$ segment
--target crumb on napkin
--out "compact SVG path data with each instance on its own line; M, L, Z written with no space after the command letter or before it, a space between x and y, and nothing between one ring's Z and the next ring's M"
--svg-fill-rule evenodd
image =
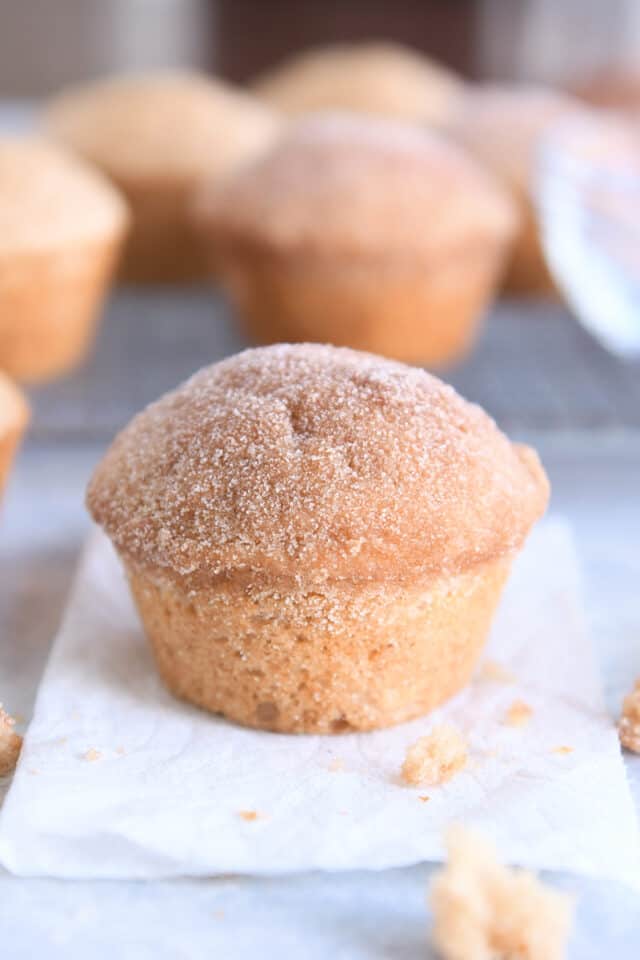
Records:
M466 765L468 757L466 741L454 726L442 724L433 728L429 734L420 738L408 747L401 772L403 780L408 784L415 785L422 784L437 785L449 780Z
M14 731L15 721L2 707L0 703L0 776L6 776L13 772L18 760L22 745L22 737Z
M574 750L573 746L565 745L560 745L553 748L551 752L557 754L562 755L566 755L571 754Z
M258 812L254 810L240 810L239 813L240 818L248 822L250 822L258 820L260 816Z
M505 684L511 684L515 682L515 676L498 661L490 659L485 659L481 664L478 671L478 679L493 682Z
M640 677L635 682L633 690L625 696L618 728L620 741L623 747L632 752L640 753Z
M428 795L419 795L418 799L422 802L425 803L430 801L430 796Z
M526 725L530 721L533 714L533 708L523 700L515 700L508 709L504 719L504 723L509 726L517 727Z
M458 825L449 830L446 841L448 862L433 878L429 898L434 917L433 940L442 960L493 960L498 957L513 960L564 960L572 922L573 901L570 896L546 886L533 874L527 871L508 867L500 863L492 846L480 836Z
M89 762L94 762L102 758L102 753L98 750L94 748L90 748L82 755L82 759Z

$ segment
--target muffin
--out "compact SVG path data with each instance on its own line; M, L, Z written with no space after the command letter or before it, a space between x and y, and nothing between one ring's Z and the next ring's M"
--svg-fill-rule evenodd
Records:
M443 127L456 141L472 152L494 172L511 191L520 211L520 227L505 282L506 289L513 294L538 295L555 294L555 286L544 257L532 198L533 178L538 147L542 138L553 125L581 106L568 96L538 87L510 87L488 86L469 91L458 101Z
M404 360L440 364L464 353L473 341L479 321L501 277L517 221L511 198L481 167L438 134L393 121L327 114L301 121L273 150L218 189L203 190L198 201L198 214L215 269L251 335L261 342L318 341L364 349Z
M623 70L619 69L596 73L586 77L572 87L571 92L577 97L594 107L627 113L637 121L640 117L640 72L636 69Z
M123 279L135 282L181 282L202 279L206 273L201 251L187 212L193 186L204 176L217 181L257 154L276 137L281 123L271 110L247 96L215 80L194 73L162 72L104 80L88 87L61 93L50 105L45 116L46 128L52 135L99 166L120 187L129 202L133 221L123 261Z
M461 80L452 72L419 53L395 43L371 42L362 44L329 46L311 50L296 56L254 82L253 91L268 103L289 114L299 114L332 108L365 113L380 114L411 121L440 122L463 87Z
M547 501L549 484L534 451L511 444L486 414L426 371L348 349L306 344L252 349L208 367L143 411L120 433L92 476L87 506L119 551L162 678L174 695L245 725L279 731L329 733L385 727L427 712L466 685L485 639L511 562Z
M4 374L0 373L0 497L5 487L12 462L18 445L28 422L29 414L27 403L21 392Z
M68 371L83 358L93 337L98 314L120 250L127 223L126 206L117 191L96 170L57 147L33 138L0 139L0 368L18 380L42 381Z

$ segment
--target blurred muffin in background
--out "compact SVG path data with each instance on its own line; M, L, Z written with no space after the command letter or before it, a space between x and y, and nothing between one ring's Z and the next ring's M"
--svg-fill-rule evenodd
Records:
M640 119L640 70L612 70L607 72L601 72L585 78L572 86L571 91L575 96L594 107L619 111L632 114L636 119Z
M248 96L206 76L187 72L161 72L112 78L75 90L64 91L51 102L44 118L48 133L95 163L121 188L129 203L133 221L123 261L123 279L134 282L179 282L200 279L205 275L205 267L187 210L194 185L204 176L216 182L259 153L279 134L281 123L273 111Z
M521 224L506 278L505 288L513 294L542 295L555 293L555 286L543 254L531 193L533 172L540 140L553 125L580 107L579 103L568 96L540 87L518 87L486 86L468 90L460 99L444 125L445 131L482 161L508 186L520 208Z
M16 450L26 427L29 417L28 405L21 391L4 374L0 373L0 498L4 490Z
M83 358L93 338L96 320L119 254L128 221L126 205L119 193L96 169L54 145L32 138L0 138L0 368L18 380L41 381L65 373Z
M361 44L329 46L311 50L294 57L256 80L253 85L254 92L269 103L285 112L295 114L327 109L336 109L385 115L408 120L431 122L441 121L464 85L454 73L415 51L397 44L378 42Z
M354 347L401 359L439 365L465 352L473 341L478 322L500 280L517 226L517 214L509 195L481 165L437 133L394 121L328 112L300 121L274 149L219 188L202 189L196 209L216 270L252 335L262 342L319 341Z

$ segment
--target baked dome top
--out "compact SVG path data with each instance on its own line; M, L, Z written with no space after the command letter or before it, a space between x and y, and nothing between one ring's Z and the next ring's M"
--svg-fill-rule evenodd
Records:
M300 247L339 254L398 252L405 255L446 255L463 244L483 241L487 237L510 238L516 228L516 213L509 193L472 158L437 133L395 121L336 113L317 114L299 122L269 151L220 186L203 187L196 205L203 224L219 242L248 241L283 250Z
M310 50L296 56L257 79L253 86L255 93L280 109L293 114L320 109L334 108L377 113L413 120L435 121L442 118L463 86L456 74L403 45L381 42L333 45Z
M458 99L445 124L445 129L459 143L473 152L480 160L517 190L526 193L529 189L531 176L537 157L537 148L543 135L556 123L570 114L585 108L571 96L540 86L507 86L488 84L467 91Z
M129 179L146 178L193 178L205 174L223 175L240 161L252 158L280 132L281 121L271 109L249 96L217 80L196 73L177 71L161 71L156 73L127 75L99 81L91 85L62 92L52 100L45 114L45 125L52 135L95 162L116 178Z
M45 251L72 243L103 239L124 228L128 219L127 208L119 193L100 172L56 146L35 138L1 137L0 142L0 256L25 251Z
M546 476L533 450L512 445L480 408L463 400L453 389L422 370L344 348L301 343L248 350L198 372L191 379L144 410L118 435L93 475L88 492L88 509L128 560L182 575L246 575L271 580L296 578L305 583L333 580L414 582L439 574L455 574L506 554L521 545L529 529L545 508L549 491Z

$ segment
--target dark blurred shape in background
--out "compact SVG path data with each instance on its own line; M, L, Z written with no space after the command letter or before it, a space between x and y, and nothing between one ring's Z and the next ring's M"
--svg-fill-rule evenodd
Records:
M591 84L591 78L614 75L618 84L637 74L637 51L640 44L640 4L635 0L433 0L231 0L21 0L0 0L0 96L34 98L70 82L76 82L109 72L163 66L191 66L215 70L232 80L243 81L303 47L383 37L413 45L467 76L481 79L536 80L570 86Z

